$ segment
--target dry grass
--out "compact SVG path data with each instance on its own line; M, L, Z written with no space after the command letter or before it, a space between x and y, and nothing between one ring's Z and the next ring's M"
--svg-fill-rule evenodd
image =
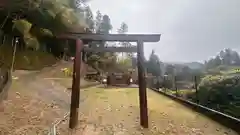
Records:
M72 88L72 79L68 78L63 79L59 78L60 79L57 78L52 80L56 81L55 82L59 83L67 88ZM100 83L98 82L90 82L83 79L80 80L81 86L81 87L92 86L97 85Z
M157 94L152 91L148 91L149 119L150 129L142 129L139 125L139 123L138 90L131 88L111 88L107 89L99 88L90 88L81 91L79 126L77 131L77 135L136 135L144 134L147 135L160 135L162 134L169 135L222 135L226 134L231 135L237 135L233 132L225 128L203 116L190 110L179 104L162 96ZM58 74L58 70L67 65L63 65L51 70L46 70L35 77L31 77L24 79L20 77L19 81L15 81L10 90L9 97L5 104L5 108L4 112L0 112L0 135L40 135L45 134L51 123L58 118L62 118L65 113L69 110L69 92L65 93L65 88L70 85L71 79L62 80L58 82L53 79L42 79L45 78L50 78ZM67 135L68 122L66 120L59 128L60 135Z
M66 82L66 84L71 82L71 78L63 77L65 78L57 78L62 80L59 82L55 80L57 75L61 76L62 73L59 72L61 68L72 64L61 64L53 68L45 69L38 73L25 71L17 72L13 74L14 78L18 78L17 80L13 80L13 83L9 91L9 95L8 99L4 103L4 111L0 112L0 135L46 135L52 123L57 119L61 119L65 113L69 111L70 101L70 91L66 90L66 86L62 82ZM81 84L83 86L89 84L86 82Z
M139 114L138 97L138 93L137 89L131 88L106 89L98 88L92 88L81 92L80 114L80 118L79 125L78 129L75 131L77 135L143 135L162 135L160 134L169 135L226 135L224 134L233 135L237 135L234 132L195 112L167 98L157 94L152 91L148 91L149 119L150 129L142 129L139 125ZM66 128L68 124L66 122L60 126L60 132L63 134L67 134Z
M65 111L63 107L62 109L60 105L53 100L48 99L50 98L45 98L37 92L36 88L32 87L30 83L28 84L23 83L15 80L10 88L8 100L4 102L4 111L0 113L0 135L34 135L38 134L42 135L47 133L48 129L51 124L56 118L60 118L64 115Z

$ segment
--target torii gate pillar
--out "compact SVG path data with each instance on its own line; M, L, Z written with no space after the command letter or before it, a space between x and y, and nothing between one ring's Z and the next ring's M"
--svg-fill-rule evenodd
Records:
M138 76L139 93L140 111L140 123L144 128L148 128L148 113L147 100L146 83L146 79L144 65L144 54L143 43L142 41L138 41L137 44L137 54Z
M78 39L76 39L76 52L74 60L73 68L72 83L72 91L71 98L70 113L70 117L69 128L73 129L78 123L78 112L79 108L80 94L80 77L81 61L81 56L83 45L82 40Z

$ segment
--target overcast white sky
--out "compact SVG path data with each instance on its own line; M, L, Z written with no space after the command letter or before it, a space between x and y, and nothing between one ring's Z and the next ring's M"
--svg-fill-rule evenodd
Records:
M222 49L227 47L240 51L240 0L92 0L89 4L93 12L100 10L102 13L110 16L113 27L114 27L113 32L119 27L122 21L126 22L129 27L129 33L158 33L162 34L160 42L147 44L145 46L145 56L148 56L153 48L162 61L197 61L209 58L210 56L214 55Z

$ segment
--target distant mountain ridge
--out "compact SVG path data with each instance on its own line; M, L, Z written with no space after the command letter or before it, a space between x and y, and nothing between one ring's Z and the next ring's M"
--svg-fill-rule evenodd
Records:
M192 69L200 69L204 68L204 64L199 62L191 62L187 63L182 63Z
M164 65L171 64L175 65L173 64L175 64L187 66L192 69L200 69L204 68L204 64L199 62L164 62Z

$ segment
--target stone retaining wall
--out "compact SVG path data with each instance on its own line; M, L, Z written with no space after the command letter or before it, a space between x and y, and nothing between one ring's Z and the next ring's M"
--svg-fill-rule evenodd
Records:
M9 88L10 87L12 82L12 78L10 72L11 71L5 71L1 73L0 74L1 74L0 77L1 75L0 80L0 103L5 100L6 100L8 96L8 92Z

